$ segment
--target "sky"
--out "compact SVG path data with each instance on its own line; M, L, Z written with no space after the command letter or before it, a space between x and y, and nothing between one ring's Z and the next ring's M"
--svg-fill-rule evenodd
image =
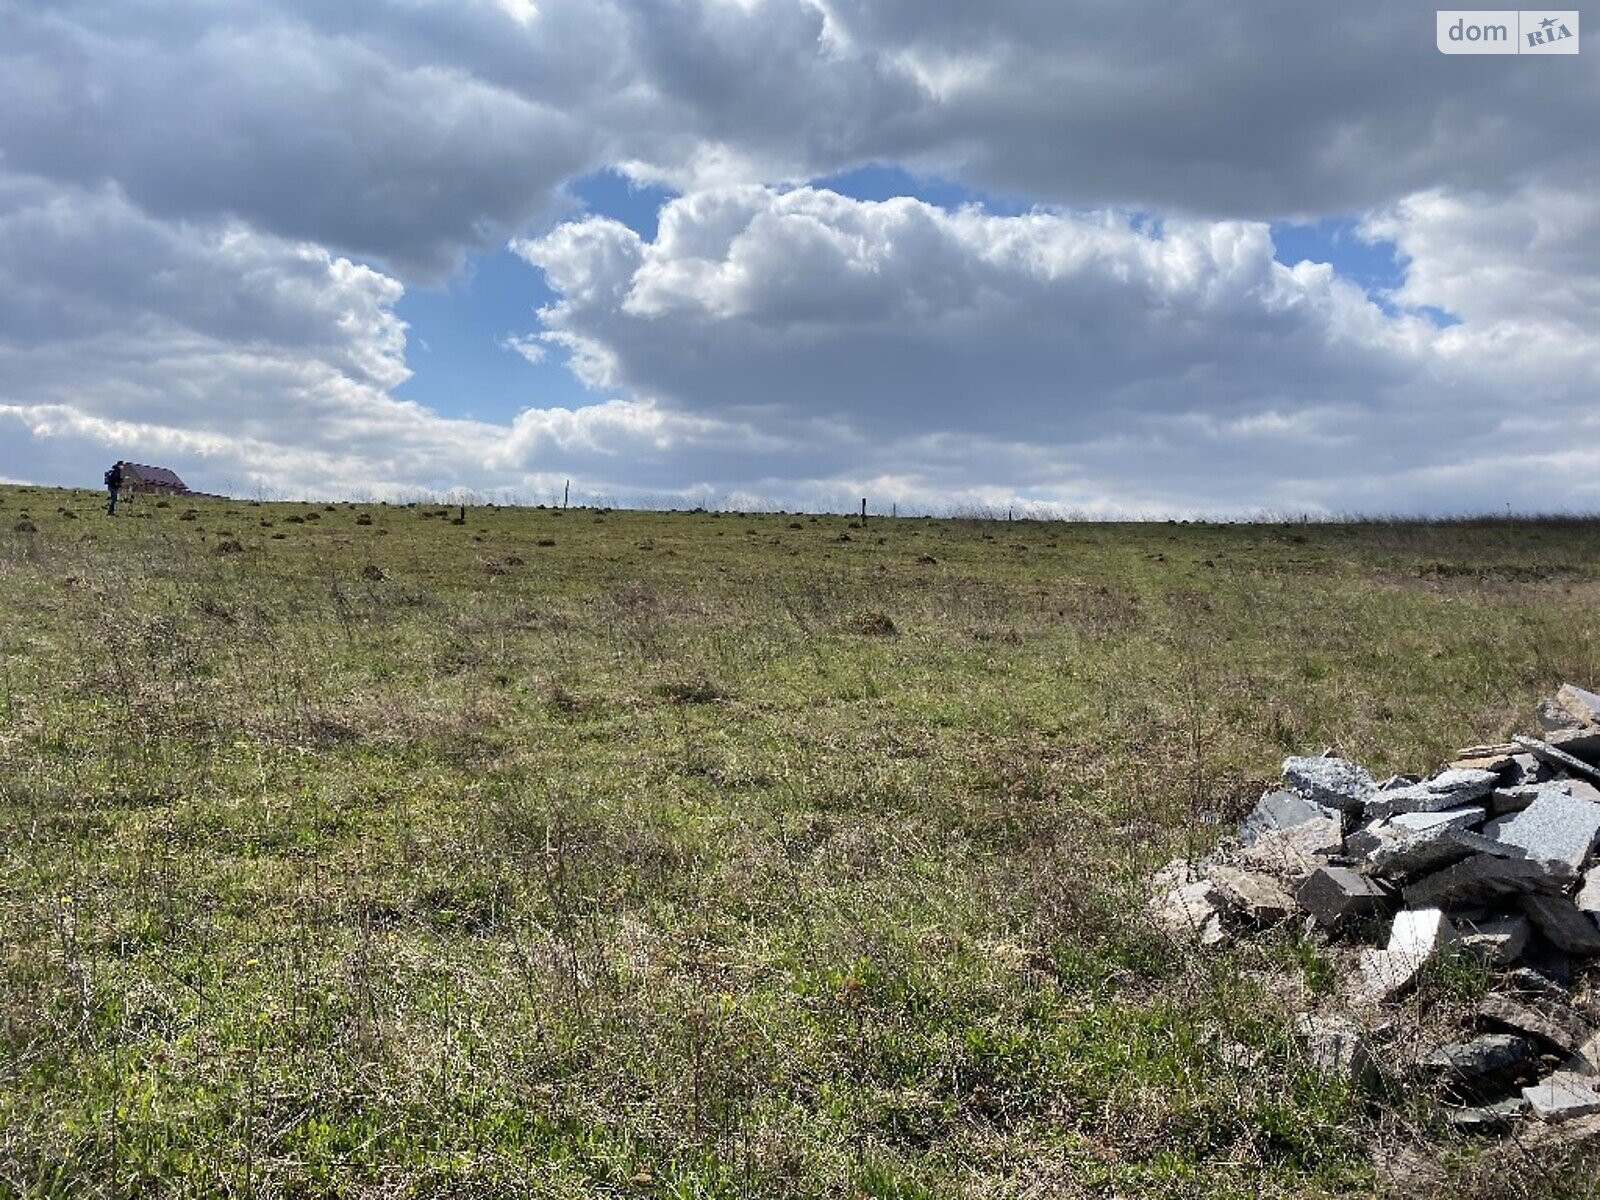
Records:
M117 458L172 467L197 489L274 498L552 500L570 479L575 500L614 504L889 510L1157 517L1600 510L1600 45L1569 55L1441 55L1433 10L1405 0L1261 5L1178 0L353 0L330 5L301 0L0 0L0 480L92 486Z

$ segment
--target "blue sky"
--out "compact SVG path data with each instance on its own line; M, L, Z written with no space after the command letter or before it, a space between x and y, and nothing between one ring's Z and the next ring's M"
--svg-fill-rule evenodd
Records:
M414 375L394 391L400 398L419 402L443 414L504 423L525 408L576 407L594 398L566 369L567 354L558 347L548 347L544 360L534 364L506 344L509 338L528 335L537 325L535 311L557 299L538 270L507 249L472 255L461 270L439 285L409 289L394 310L409 325L407 361ZM591 215L620 220L649 241L655 238L658 209L674 194L660 187L633 184L613 170L590 174L568 186L572 204L570 216Z

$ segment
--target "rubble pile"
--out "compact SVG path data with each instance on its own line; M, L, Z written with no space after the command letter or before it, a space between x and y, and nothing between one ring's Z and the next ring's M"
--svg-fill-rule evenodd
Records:
M1492 980L1469 1031L1432 1044L1411 1044L1398 1055L1401 1072L1435 1087L1455 1124L1471 1130L1499 1130L1522 1118L1554 1123L1600 1113L1600 970L1591 988L1584 968L1600 951L1600 694L1568 684L1539 706L1540 738L1517 736L1511 744L1472 747L1430 778L1398 776L1379 782L1359 765L1336 756L1291 757L1283 764L1283 786L1264 795L1231 839L1202 861L1172 861L1152 878L1151 914L1172 932L1211 947L1288 920L1303 920L1347 966L1337 1015L1304 1015L1300 1031L1318 1068L1353 1076L1371 1072L1375 1046L1394 1025L1383 1018L1432 962L1447 955L1475 955Z

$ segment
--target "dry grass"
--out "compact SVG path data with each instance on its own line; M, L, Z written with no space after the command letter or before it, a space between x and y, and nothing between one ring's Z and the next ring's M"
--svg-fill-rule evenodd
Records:
M1444 1136L1422 1109L1316 1078L1290 1035L1285 1002L1327 986L1327 950L1285 932L1224 955L1198 956L1159 937L1139 916L1139 877L1170 854L1202 849L1245 809L1286 752L1335 746L1381 770L1418 769L1510 731L1561 678L1600 679L1595 525L1122 526L687 514L196 503L104 517L91 494L0 488L0 925L4 930L0 1195L1299 1196L1416 1189L1421 1169L1482 1195L1583 1194L1583 1164L1484 1157ZM1449 1012L1452 982L1443 978L1415 1002Z

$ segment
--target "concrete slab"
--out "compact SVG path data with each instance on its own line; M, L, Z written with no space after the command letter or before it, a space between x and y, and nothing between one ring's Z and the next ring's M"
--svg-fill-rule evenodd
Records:
M1584 875L1580 886L1574 897L1575 905L1582 911L1592 914L1600 914L1600 865L1589 869Z
M1515 963L1527 945L1532 929L1530 921L1520 913L1515 913L1478 920L1457 922L1463 947L1481 956L1492 966L1505 967Z
M1395 916L1387 946L1383 950L1364 949L1358 959L1360 975L1359 993L1367 1000L1379 1002L1392 998L1413 984L1425 964L1457 936L1454 927L1438 908L1403 911Z
M1365 1035L1353 1022L1307 1013L1298 1020L1299 1030L1306 1043L1308 1060L1318 1073L1359 1082L1373 1078L1376 1074L1376 1068Z
M1220 891L1210 881L1198 880L1159 893L1152 898L1150 910L1153 920L1176 936L1197 941L1204 945L1219 945L1228 940L1220 918L1225 905Z
M1267 875L1224 865L1211 865L1206 872L1207 879L1214 885L1229 908L1254 924L1266 926L1286 919L1297 909L1294 900L1276 881Z
M1318 846L1326 844L1328 834L1324 831L1320 832L1314 823L1286 829L1270 829L1259 834L1251 844L1239 847L1232 857L1234 864L1247 870L1268 875L1293 887L1329 861L1330 854L1307 849L1307 845Z
M1557 1122L1600 1112L1600 1095L1590 1079L1567 1071L1556 1071L1536 1085L1522 1089L1522 1094L1529 1104L1535 1116L1547 1122Z

